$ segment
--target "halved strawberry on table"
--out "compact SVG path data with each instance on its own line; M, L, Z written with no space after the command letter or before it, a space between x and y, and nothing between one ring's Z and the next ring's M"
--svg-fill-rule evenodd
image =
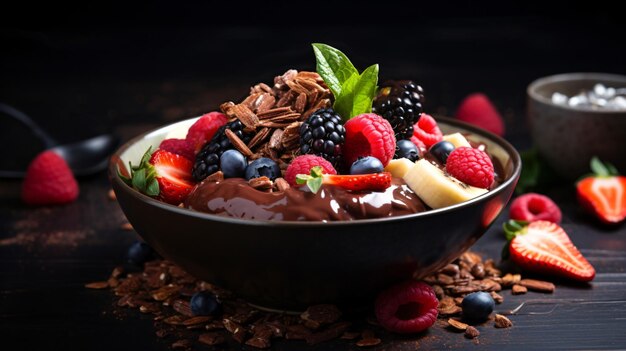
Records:
M563 228L552 222L541 220L530 222L510 220L503 225L508 240L507 247L504 252L516 265L525 270L543 274L549 274L583 282L591 281L595 276L595 269L583 256L574 245Z
M598 158L594 157L591 161L591 168L594 174L584 178L577 183L577 198L582 207L594 215L603 222L609 224L616 224L623 221L626 217L626 177L619 175L617 170L613 165L606 163L602 163Z
M144 194L154 197L171 204L178 205L189 195L195 184L192 178L191 173L193 162L180 155L163 150L158 150L152 153L150 147L146 152L137 166L130 164L130 177L126 177L119 173L120 178L130 186Z

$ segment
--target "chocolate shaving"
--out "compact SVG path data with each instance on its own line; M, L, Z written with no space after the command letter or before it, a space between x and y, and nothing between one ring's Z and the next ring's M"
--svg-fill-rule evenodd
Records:
M224 175L222 171L218 171L210 175L203 180L203 182L219 182L224 180Z
M237 150L247 157L253 154L251 150L248 147L233 131L229 129L225 129L225 134L230 141Z
M290 188L290 186L288 182L283 178L276 178L274 181L274 183L278 191L285 191L285 190Z
M264 176L256 178L254 178L249 180L249 184L252 188L263 191L266 190L271 190L273 187L273 183L268 177Z
M292 106L288 106L284 107L279 107L267 110L257 115L260 120L273 118L274 117L286 114L289 114L294 112L291 107Z
M294 106L294 108L297 112L302 113L304 110L306 106L307 102L307 94L303 93L300 93L296 99Z
M265 140L270 134L271 129L269 128L261 128L257 134L253 137L247 145L249 149L252 149L259 144Z

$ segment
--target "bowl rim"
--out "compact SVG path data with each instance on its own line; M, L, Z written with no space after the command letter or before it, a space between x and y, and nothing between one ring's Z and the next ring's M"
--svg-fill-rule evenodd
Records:
M450 206L406 215L380 218L360 219L341 221L289 221L245 219L224 216L196 211L162 202L134 190L121 180L117 173L117 166L120 155L137 142L143 139L148 135L161 129L193 118L182 120L144 132L126 142L110 157L108 171L110 180L118 185L118 188L140 201L152 206L165 210L188 216L215 221L241 225L276 227L325 227L334 226L341 227L347 225L364 225L376 223L396 222L455 211L457 209L471 206L475 203L495 197L514 182L516 182L521 172L521 158L517 150L507 141L501 137L473 125L453 119L444 117L437 117L438 120L446 124L459 127L488 139L502 147L510 156L513 163L513 171L510 177L493 190L467 201Z
M573 72L571 73L564 73L547 76L539 78L531 82L527 87L527 96L534 100L553 107L560 108L565 110L586 113L592 113L612 115L615 114L624 114L626 110L594 109L583 109L566 105L555 104L551 99L544 96L538 93L537 90L544 85L554 83L571 81L594 80L598 80L623 81L626 85L626 75L610 73L594 72Z

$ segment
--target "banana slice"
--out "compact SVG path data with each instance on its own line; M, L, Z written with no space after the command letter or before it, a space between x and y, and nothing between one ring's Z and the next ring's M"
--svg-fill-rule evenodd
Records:
M419 159L403 177L403 179L408 185L428 206L434 209L445 207L469 200L487 192L485 189L470 186L443 172L443 171L425 159Z
M399 159L395 159L391 160L385 168L385 171L390 172L393 177L401 178L413 167L414 163L406 158L401 158Z
M462 147L471 147L470 143L467 140L462 134L457 132L452 134L444 135L443 138L444 141L447 141L453 144L455 148Z

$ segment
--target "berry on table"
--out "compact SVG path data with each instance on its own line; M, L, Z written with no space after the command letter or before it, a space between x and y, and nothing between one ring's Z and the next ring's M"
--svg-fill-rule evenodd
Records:
M460 120L480 127L500 136L504 136L505 128L502 117L487 96L481 93L474 93L465 98L460 105L456 113L456 117Z
M475 292L469 294L463 298L462 303L463 317L468 320L473 321L482 321L486 320L493 311L495 306L495 302L490 294L486 292Z
M426 114L422 114L419 120L414 126L414 131L413 136L423 142L426 147L429 147L442 140L443 135L437 124L436 120L431 116Z
M345 163L348 166L355 162L359 157L369 156L373 156L379 159L383 164L383 166L387 165L395 153L396 143L394 132L388 121L373 113L365 113L351 119L345 124L346 134L346 140L344 154Z
M292 186L297 186L296 179L297 174L309 174L311 169L316 166L320 166L322 169L322 173L327 174L337 174L336 170L329 161L325 159L320 156L312 155L302 155L293 159L286 170L284 179Z
M384 168L381 162L376 158L372 156L365 156L367 157L360 158L351 165L350 170L350 174L354 175L359 174L365 174L378 173L383 172Z
M378 322L386 329L392 332L401 333L417 333L425 330L432 326L437 319L438 311L438 301L432 288L428 285L422 282L414 281L409 281L394 286L380 293L375 302L375 312Z
M191 297L190 302L191 311L194 316L213 316L217 315L221 313L221 305L216 296L209 292L205 291L201 291L196 293Z
M429 151L431 155L433 155L441 164L445 165L447 161L449 154L456 148L453 144L447 141L440 141L430 147Z
M322 157L329 161L335 167L339 166L341 161L343 145L345 141L345 129L342 123L342 118L333 110L329 108L315 111L300 127L300 154L314 154Z
M493 164L487 153L481 150L468 147L460 147L453 150L448 157L446 164L446 170L450 175L467 184L473 186L486 189L490 187L493 182L495 177Z
M24 181L22 185L21 196L24 203L31 205L45 205L64 204L72 202L78 197L79 191L78 184L72 172L64 159L60 156L52 151L48 150L41 153L29 164Z
M248 164L246 158L238 151L234 149L230 149L232 150L227 150L221 155L220 160L220 168L224 174L224 178L228 178L243 177L245 171Z
M413 127L422 112L422 105L424 98L424 93L422 87L408 80L402 81L388 81L383 84L373 102L372 112L376 113L389 121L395 133L396 140L410 139L413 134Z
M281 176L281 172L280 168L276 162L268 158L263 157L255 160L246 167L244 175L245 179L248 180L265 176L273 180Z
M413 142L409 140L398 140L396 143L396 150L394 155L394 159L406 158L413 162L419 159L419 155L420 153L417 146Z
M139 266L143 265L145 263L154 259L156 255L154 250L147 243L138 241L131 245L128 250L127 254L127 258L130 263Z
M545 220L559 224L561 222L562 214L559 208L549 197L535 193L527 193L516 198L511 204L509 215L511 219L523 221L528 221Z

